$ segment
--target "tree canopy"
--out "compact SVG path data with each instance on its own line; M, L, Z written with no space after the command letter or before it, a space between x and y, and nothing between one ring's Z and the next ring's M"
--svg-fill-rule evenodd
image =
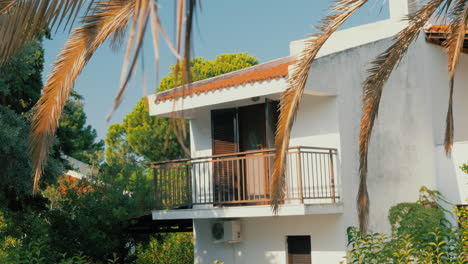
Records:
M39 98L41 94L42 84L42 73L44 60L43 56L44 52L41 45L42 41L38 39L23 49L16 55L11 58L9 62L1 67L0 74L0 104L18 113L23 113L28 111L32 108Z
M84 104L80 95L76 93L74 93L65 106L57 131L58 144L56 145L57 151L89 164L91 161L91 157L97 152L103 151L104 147L104 142L101 140L97 140L97 131L89 125L86 125L86 115L84 111Z
M0 67L0 135L0 166L2 170L0 174L1 183L0 188L12 207L18 210L21 206L21 197L29 195L32 184L32 168L29 155L28 140L31 129L31 121L32 115L35 110L34 105L39 99L42 87L42 75L44 59L44 52L42 46L42 40L38 38L15 55L5 64ZM90 154L103 149L103 142L96 142L97 137L94 129L86 125L86 117L80 95L74 93L73 97L68 101L63 115L61 119L51 155L45 168L43 181L49 182L55 182L56 177L61 174L67 163L60 157L64 154L88 162L86 153Z
M201 57L197 57L190 60L191 81L197 81L202 80L238 70L258 64L259 61L253 56L246 53L235 53L231 54L223 54L218 56L213 60L208 60ZM171 70L168 76L162 78L158 90L159 92L174 88L176 72L176 65L172 65L170 68ZM183 80L182 71L179 70L177 77L177 86L181 85ZM182 61L178 67L182 70L183 63Z
M131 156L138 160L153 161L159 161L180 158L184 156L184 152L170 127L168 118L152 117L149 115L142 98L137 104L133 111L126 116L121 124L114 124L110 126L106 140L107 147L106 154L107 162L111 164L115 161L116 153L126 152L127 159ZM253 56L246 53L236 53L232 54L225 54L217 56L214 60L209 60L199 57L190 60L192 82L201 80L237 70L257 64L258 60ZM172 64L170 73L166 77L162 78L157 91L163 91L174 87L175 80L176 66ZM181 85L182 79L182 72L178 71L177 83Z

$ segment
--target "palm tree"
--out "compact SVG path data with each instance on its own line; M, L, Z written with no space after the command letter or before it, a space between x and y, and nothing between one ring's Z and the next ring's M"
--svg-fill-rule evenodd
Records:
M383 88L392 72L407 52L408 48L431 17L437 12L450 18L450 29L447 40L444 44L449 59L448 64L450 92L446 121L445 148L447 155L451 152L454 132L452 106L453 86L455 73L460 53L463 45L468 18L468 0L427 0L418 10L409 16L407 26L396 35L392 45L372 62L369 70L370 74L363 84L362 112L360 125L359 144L360 165L359 169L360 181L357 199L358 215L361 232L366 232L369 210L369 198L367 188L367 160L369 144L375 120L377 116ZM287 90L283 93L280 104L281 108L276 137L276 144L277 152L273 171L271 187L271 201L273 210L277 211L284 194L285 179L284 174L286 152L289 144L290 133L310 69L318 52L331 35L354 13L364 5L369 0L335 0L330 9L332 15L327 16L321 21L321 25L318 29L320 33L312 35L312 38L305 41L305 47L301 54L290 75Z
M193 14L195 10L196 0L177 0L175 5L177 10L176 48L170 43L158 16L157 0L0 0L0 65L6 63L9 57L46 30L53 32L61 28L72 27L77 16L83 15L79 23L72 31L64 47L55 62L52 70L44 86L42 95L37 104L32 123L32 131L30 141L30 149L32 156L34 171L34 179L33 192L37 192L39 188L39 181L48 155L63 108L69 96L76 79L99 46L109 39L114 44L118 44L128 30L128 41L122 71L121 85L115 100L114 108L119 105L126 86L134 70L148 22L150 23L155 53L156 66L159 59L159 33L179 60L180 58L182 42L184 43L184 61L189 61ZM184 81L189 81L189 76L185 76Z
M184 43L184 61L188 61L190 54L190 44L193 15L197 0L177 0L177 13L176 46L171 44L159 20L157 4L156 0L0 0L0 65L7 62L8 58L26 44L47 29L53 31L61 27L71 27L78 15L84 14L78 26L73 29L69 38L54 64L52 71L45 85L34 116L30 145L35 173L34 180L34 192L38 191L40 177L52 143L62 110L76 79L99 46L109 39L114 43L118 43L131 24L124 61L120 88L115 101L115 108L119 105L125 88L133 72L148 22L150 22L157 66L159 58L159 37L160 33L177 58L180 59L182 39ZM377 115L383 88L392 71L403 57L420 30L438 10L451 18L450 30L445 46L449 56L449 70L450 96L446 122L445 149L449 154L453 143L453 130L452 101L454 76L460 52L463 44L468 15L468 0L426 0L424 5L408 18L408 26L396 36L393 45L375 59L371 64L370 74L363 84L363 105L359 141L360 167L360 182L357 202L358 206L361 231L365 231L368 217L369 199L367 189L367 161L368 147L374 122ZM284 195L284 172L286 151L289 144L289 136L310 69L318 52L331 35L352 15L369 0L334 0L330 10L332 14L324 18L318 28L319 32L305 42L305 47L293 69L288 82L288 88L281 97L281 110L276 139L277 154L273 172L271 190L271 203L276 212ZM184 81L189 82L191 77L185 73ZM183 70L188 73L188 63Z

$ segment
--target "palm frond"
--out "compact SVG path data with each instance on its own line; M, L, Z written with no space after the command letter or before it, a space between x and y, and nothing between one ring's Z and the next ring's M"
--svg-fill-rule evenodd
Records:
M51 145L54 139L56 129L64 106L67 100L76 79L95 51L104 41L116 31L126 27L133 11L134 1L107 0L98 2L93 9L93 14L88 16L83 19L83 25L75 29L62 50L54 64L51 74L44 87L42 95L37 104L37 110L34 115L32 122L32 131L30 141L30 150L32 154L33 162L33 166L35 171L33 192L39 191L39 182L49 151Z
M0 0L0 15L6 12L8 12L9 8L13 7L18 1L19 0Z
M114 100L114 104L111 112L107 115L106 120L109 121L113 113L119 106L121 102L128 83L134 72L138 56L140 52L142 47L144 34L146 30L147 24L148 19L150 14L150 8L151 0L136 0L137 3L134 9L134 18L133 25L128 43L126 55L124 62L124 65L122 69L122 77L120 87L118 91L117 95ZM128 65L130 57L130 53L133 45L134 40L134 36L136 28L136 24L140 25L138 29L137 40L135 44L135 50L133 53L129 69Z
M18 0L14 1L2 1L0 4L0 37L0 64L5 63L11 55L15 53L39 34L48 29L59 28L66 19L66 24L75 19L82 9L87 0ZM89 4L91 6L92 0Z
M445 0L431 0L420 8L417 12L410 17L408 26L398 33L393 44L383 53L374 60L369 71L370 74L364 82L363 86L362 113L360 126L359 143L360 167L359 166L360 180L357 202L359 214L360 231L366 232L369 210L369 200L367 188L367 168L368 149L372 131L378 111L384 85L394 69L405 55L410 45L415 39L422 28Z
M454 80L456 69L461 51L463 47L468 19L468 0L457 0L451 10L450 14L453 18L451 22L450 31L449 36L445 44L447 55L448 53L449 89L450 88L448 109L446 118L445 145L445 150L447 155L452 151L454 132L453 109L453 98Z
M292 73L289 78L287 90L282 94L280 105L281 112L279 118L275 141L276 147L276 153L270 189L270 197L273 211L277 212L280 204L284 196L284 188L285 182L284 175L284 171L287 149L289 145L290 134L294 120L312 64L318 52L331 35L356 11L368 1L366 0L336 0L332 5L330 9L332 14L326 17L321 21L321 25L317 29L321 32L312 35L312 38L305 41L303 50L299 58L297 63L293 66Z
M152 33L153 47L154 51L155 67L155 75L156 83L158 83L159 79L159 63L160 59L159 44L159 36L158 15L158 10L156 4L151 4L150 7L150 24Z

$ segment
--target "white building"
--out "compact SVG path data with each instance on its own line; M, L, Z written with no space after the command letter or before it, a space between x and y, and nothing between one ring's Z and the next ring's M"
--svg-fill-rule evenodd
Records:
M268 203L268 185L273 153L273 137L275 124L277 101L286 88L288 70L301 50L303 41L293 41L290 45L290 56L192 84L189 88L178 88L149 96L150 114L154 116L185 118L190 121L191 148L192 160L188 161L169 161L155 166L157 209L153 211L153 220L160 221L192 219L195 239L195 263L212 264L216 259L227 264L282 263L339 263L346 254L346 227L358 225L356 202L358 186L358 137L361 106L362 83L367 75L368 64L391 44L393 36L406 25L401 19L408 11L408 0L390 0L391 19L340 31L333 35L321 51L312 68L300 108L292 132L287 167L287 183L286 198L278 214L274 216ZM464 86L468 81L467 74L457 74L454 98L455 142L452 158L447 158L442 150L448 97L447 57L439 43L446 36L442 27L428 27L415 42L386 85L370 148L369 161L370 231L388 232L390 227L387 218L389 208L397 203L416 201L421 186L440 190L453 204L464 204L468 194L468 179L458 167L464 162L468 162L468 126L463 117L468 111L468 90ZM459 72L468 72L468 57L462 53Z

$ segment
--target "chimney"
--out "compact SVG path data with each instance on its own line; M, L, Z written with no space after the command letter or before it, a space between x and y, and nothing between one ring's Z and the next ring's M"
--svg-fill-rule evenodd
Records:
M389 2L390 15L390 19L399 21L405 18L409 15L417 11L417 1L419 0L388 0Z

